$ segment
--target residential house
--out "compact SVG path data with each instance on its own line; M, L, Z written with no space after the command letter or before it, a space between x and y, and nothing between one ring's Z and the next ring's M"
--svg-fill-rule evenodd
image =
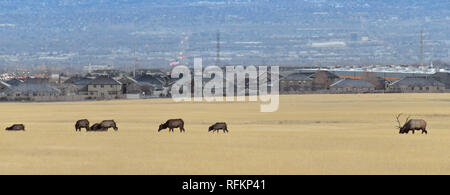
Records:
M117 99L122 98L123 93L122 90L122 83L108 76L100 76L90 82L87 86L88 96L92 99Z
M450 73L446 72L437 72L439 73L435 73L432 77L432 78L441 83L445 84L446 88L446 90L450 90Z
M144 95L147 96L159 97L168 95L169 91L168 79L163 75L159 74L145 74L140 76L135 79L138 83L143 91Z
M6 95L5 92L10 89L11 89L11 85L3 81L0 81L0 97L2 97Z
M48 79L42 79L38 78L34 79L29 78L21 82L17 85L12 87L4 92L6 95L8 100L17 101L44 101L52 99L52 97L61 95L61 91L55 87L50 85Z
M327 71L320 70L311 76L312 80L313 78L313 90L318 91L324 90L328 90L333 83L335 83L340 80L339 76Z
M88 95L88 90L87 86L93 79L85 77L75 76L74 76L65 81L59 88L62 91L63 95L67 96L84 95Z
M390 92L399 93L431 93L444 92L446 88L445 84L442 83L432 78L428 77L407 77L400 79L390 84L389 87L388 91Z
M119 80L120 83L122 83L122 92L126 97L128 99L138 99L142 97L140 96L146 94L145 88L140 86L139 82L132 78L127 76L125 76L120 79ZM151 93L151 91L148 92Z
M313 78L311 78L312 74L308 73L294 73L282 78L280 78L280 93L283 94L299 94L311 92L313 89Z
M362 80L364 80L374 85L376 90L385 90L386 88L386 86L387 80L383 78L377 76L376 73L372 72L365 72L362 77Z

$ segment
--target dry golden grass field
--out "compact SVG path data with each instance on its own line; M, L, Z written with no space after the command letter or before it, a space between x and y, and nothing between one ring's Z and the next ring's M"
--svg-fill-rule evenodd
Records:
M260 103L174 103L171 99L151 100L57 103L0 103L0 174L450 174L450 94L374 94L369 95L317 95L281 96L280 111L273 113L259 113ZM401 112L407 113L416 118L423 118L429 122L429 135L399 135L394 115ZM120 130L100 133L75 132L74 126L75 120L87 118L93 123L106 119L115 119ZM158 125L170 118L181 118L185 120L187 132L181 135L177 129L172 135L167 131L157 132ZM225 121L229 124L230 134L216 134L208 133L207 129L212 123ZM15 123L26 124L27 132L5 132L4 128Z

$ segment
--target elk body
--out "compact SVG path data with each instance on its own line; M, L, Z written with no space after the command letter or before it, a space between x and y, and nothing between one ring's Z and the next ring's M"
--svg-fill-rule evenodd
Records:
M117 125L115 121L113 120L105 120L100 123L96 123L90 127L87 131L94 131L92 132L98 131L96 132L103 131L107 131L111 128L112 128L116 131L118 131Z
M227 124L223 122L218 122L220 123L217 123L209 127L209 132L217 132L215 131L220 132L218 131L223 130L224 133L228 133L229 132L227 126Z
M105 120L100 123L101 127L102 128L108 130L109 128L113 128L116 132L117 131L119 130L115 121L113 120Z
M103 131L107 131L109 130L101 127L103 126L99 123L96 123L86 131L91 132L98 132Z
M5 129L7 131L25 131L25 126L22 124L16 124L12 125L12 126Z
M180 129L180 132L185 132L184 123L185 122L181 119L172 119L170 120L169 120L165 123L160 125L158 131L159 132L165 129L169 129L169 132L174 132L175 127Z
M78 120L75 125L76 132L77 131L81 131L82 128L85 128L88 132L90 129L89 125L90 125L89 121L86 119L81 119L83 120Z
M400 113L397 117L397 121L399 125L398 127L400 131L398 132L401 134L408 134L410 130L414 134L416 130L421 130L422 132L422 134L428 134L428 131L426 130L427 126L427 122L425 120L419 119L409 119L409 116L406 120L403 126L401 124L399 119L401 115Z

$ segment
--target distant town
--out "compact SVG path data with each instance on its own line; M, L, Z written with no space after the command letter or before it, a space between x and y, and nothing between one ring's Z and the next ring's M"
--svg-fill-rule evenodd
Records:
M34 101L38 102L53 101L77 101L100 100L127 99L169 98L172 85L178 80L170 78L171 69L138 69L132 72L116 69L112 66L104 65L88 65L83 68L83 73L78 74L58 73L42 70L28 71L24 70L0 74L0 101ZM371 93L441 93L450 92L450 69L448 69L431 64L420 66L403 66L399 65L383 66L331 66L322 68L306 67L280 67L279 84L279 94L348 94ZM209 79L204 79L205 83Z

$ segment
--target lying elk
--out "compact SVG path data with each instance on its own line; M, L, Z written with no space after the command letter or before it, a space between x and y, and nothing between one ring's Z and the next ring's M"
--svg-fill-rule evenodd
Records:
M108 131L108 129L112 128L116 131L118 131L117 125L115 121L113 120L106 120L99 123L97 123L92 126L88 131Z
M409 119L410 117L407 118L404 125L402 126L399 120L402 114L400 114L396 116L397 121L399 126L398 127L400 130L399 134L408 134L410 130L414 134L416 130L422 130L422 134L428 134L427 129L426 131L427 123L425 120L419 119Z
M7 131L25 131L25 126L22 124L14 124L16 125L12 125L12 126L5 129Z
M93 132L104 131L108 131L108 129L103 128L101 124L99 123L95 123L93 126L86 130L89 132Z

